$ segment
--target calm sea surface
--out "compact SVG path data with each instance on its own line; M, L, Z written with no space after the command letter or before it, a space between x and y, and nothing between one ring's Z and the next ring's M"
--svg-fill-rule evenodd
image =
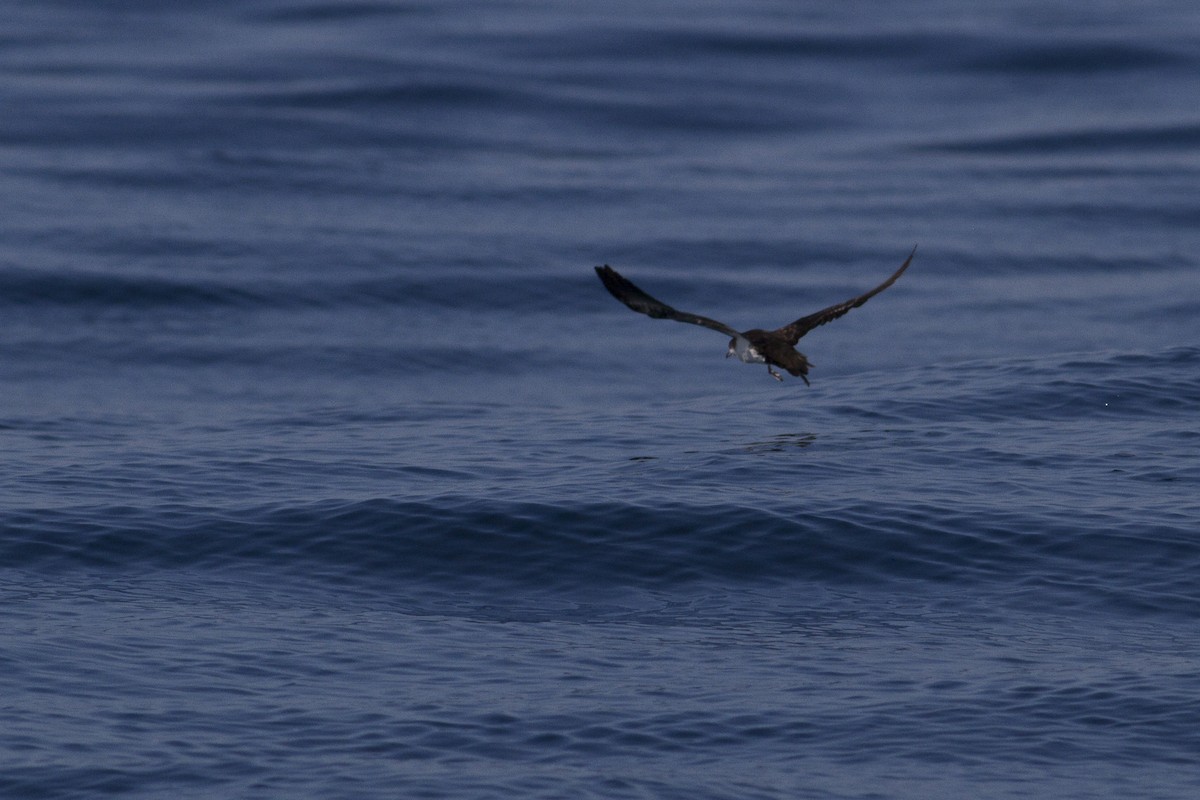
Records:
M1194 798L1200 790L1200 11L1194 1L821 3L200 0L6 2L0 53L0 798L1030 798ZM591 267L608 262L661 299L741 328L774 327L875 286L917 245L917 258L895 287L803 340L813 386L724 358L725 336L631 313L603 290Z

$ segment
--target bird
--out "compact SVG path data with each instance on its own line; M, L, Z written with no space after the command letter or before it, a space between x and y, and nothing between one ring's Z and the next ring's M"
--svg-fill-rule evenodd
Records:
M656 319L668 319L709 328L730 336L726 358L737 356L742 363L765 363L770 377L782 382L782 375L772 367L778 367L803 380L806 385L811 385L807 375L813 365L804 354L795 349L799 339L812 330L844 315L894 284L911 264L917 249L915 245L907 259L889 278L868 292L800 318L775 330L754 329L739 331L719 321L693 313L680 311L656 299L638 287L607 264L594 268L606 289L617 299L634 311Z

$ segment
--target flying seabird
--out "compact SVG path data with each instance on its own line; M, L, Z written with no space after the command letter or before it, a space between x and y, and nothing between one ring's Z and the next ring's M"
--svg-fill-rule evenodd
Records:
M827 323L866 303L869 299L892 285L907 269L915 255L916 246L898 270L882 283L866 293L803 317L783 327L773 330L754 329L740 332L720 322L700 315L679 311L649 295L607 265L594 267L600 279L612 295L633 310L656 319L667 319L703 326L731 336L726 357L736 355L743 363L766 363L769 375L782 382L782 376L772 369L772 365L782 368L794 376L800 376L808 386L807 372L812 365L805 355L794 349L797 343L808 331Z

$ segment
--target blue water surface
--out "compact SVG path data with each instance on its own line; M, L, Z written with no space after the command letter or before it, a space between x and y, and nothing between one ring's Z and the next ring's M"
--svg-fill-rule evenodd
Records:
M1200 120L1200 10L1191 3L714 3L377 2L273 0L143 3L15 0L0 42L0 614L0 796L18 798L1095 798L1193 798L1200 785ZM591 267L608 262L660 299L740 328L774 327L869 289L895 270L916 243L914 264L893 288L801 340L813 385L724 359L726 336L632 313L604 292Z

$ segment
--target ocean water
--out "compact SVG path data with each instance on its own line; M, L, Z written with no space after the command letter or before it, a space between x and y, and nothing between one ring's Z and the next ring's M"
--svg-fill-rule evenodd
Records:
M0 634L0 796L7 798L1193 798L1200 787L1200 19L1195 3L771 2L378 2L271 0L146 3L14 0L0 39ZM812 386L727 359L718 333L633 314L604 292L591 267L607 262L663 300L741 328L774 327L875 286L918 244L917 258L895 287L803 339Z

